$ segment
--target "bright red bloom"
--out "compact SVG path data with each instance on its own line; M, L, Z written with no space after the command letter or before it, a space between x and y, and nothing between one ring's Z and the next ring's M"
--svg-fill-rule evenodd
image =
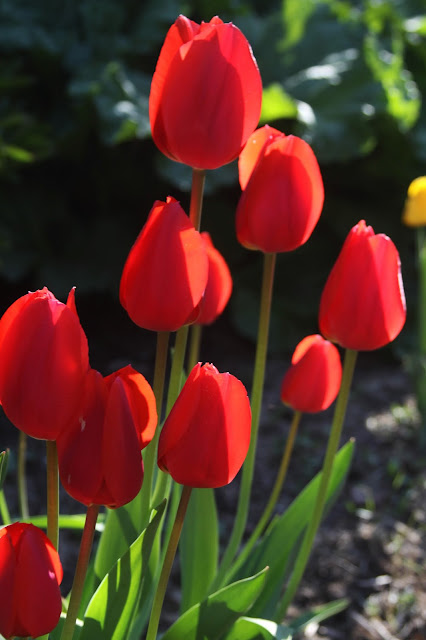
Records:
M150 386L143 376L128 365L105 378L98 372L91 369L87 376L86 385L80 416L62 433L57 442L60 477L64 487L71 496L86 505L99 504L113 508L121 506L132 500L140 490L143 478L143 467L141 451L152 439L157 423L157 415L154 395Z
M250 444L251 422L251 411L246 389L240 381L229 373L220 374L214 365L198 363L192 370L165 423L160 435L158 453L158 464L161 469L169 473L177 483L193 487L212 488L223 486L231 482L243 464Z
M320 170L315 156L311 148L305 141L292 135L288 136L266 125L251 135L239 158L240 185L243 191L238 206L236 216L236 228L238 241L247 248L260 250L266 253L284 252L293 250L304 244L309 238L321 214L324 197L324 190Z
M224 23L216 16L209 23L198 24L181 15L169 30L161 50L152 82L149 103L149 113L153 139L160 151L170 158L198 169L213 169L226 164L237 158L246 141L257 125L261 111L262 86L260 74L249 44L240 30L231 23Z
M45 534L35 526L18 522L0 529L0 632L6 639L15 636L36 638L52 631L58 623L62 608L61 594L59 586L63 576L62 566L57 552Z
M406 307L398 252L390 238L383 234L375 235L373 229L362 220L351 229L327 281L320 300L319 323L321 332L328 339L346 348L356 350L371 350L379 348L394 340L404 326L406 315Z
M295 410L303 412L314 413L327 409L334 401L340 389L342 370L340 357L337 347L318 334L305 337L296 347L291 360L292 365L285 374L281 387L281 400Z
M0 320L0 400L6 415L14 425L29 435L36 438L54 440L78 409L86 373L89 367L87 340L75 310L74 289L70 292L66 305L58 301L46 287L41 290L24 295L9 307Z
M229 300L232 290L232 278L227 264L220 252L215 248L208 232L201 232L208 259L208 279L206 288L199 307L199 314L195 323L201 325L209 325L222 313Z
M198 314L198 306L206 287L208 275L208 261L203 241L178 202L173 197L168 197L166 203L156 201L143 228L131 250L124 267L120 287L120 301L132 320L140 327L156 331L174 331L194 321Z

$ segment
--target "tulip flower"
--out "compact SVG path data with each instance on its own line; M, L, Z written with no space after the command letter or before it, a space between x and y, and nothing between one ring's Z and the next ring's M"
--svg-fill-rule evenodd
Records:
M152 439L157 422L157 416L153 391L143 376L134 370L130 365L104 378L99 372L92 370L88 373L80 416L64 432L57 440L59 469L62 484L69 494L77 500L86 505L98 504L113 508L121 506L132 500L140 490L143 478L143 467L141 451Z
M409 186L402 219L403 223L411 227L420 227L426 225L426 175L413 180Z
M371 350L379 348L394 340L404 326L406 315L406 306L401 274L399 254L391 239L383 234L376 235L373 229L362 220L352 228L325 285L320 301L319 322L321 333L328 339L352 350Z
M207 284L208 272L208 261L203 241L178 202L169 196L165 202L156 201L143 228L130 252L124 267L120 287L120 301L132 320L140 327L156 331L174 331L194 321L198 315L198 307Z
M206 288L199 306L199 314L195 323L199 325L209 325L222 313L229 300L232 290L232 278L227 264L220 252L215 248L208 232L201 232L208 259L208 279Z
M261 111L262 86L260 74L249 44L239 29L231 23L224 23L216 16L209 23L198 24L181 15L171 27L163 44L152 81L149 102L149 115L154 142L163 154L172 159L198 169L214 169L226 164L237 158L246 141L257 125Z
M242 192L236 215L236 229L238 241L248 249L257 249L267 253L287 252L296 249L308 240L321 214L324 197L324 190L320 170L315 156L311 148L305 141L292 135L288 136L266 125L251 135L239 158L239 175Z
M199 362L192 370L164 425L159 438L158 459L159 467L170 474L175 481L189 487L212 488L223 486L231 482L243 464L250 443L251 417L250 405L245 387L237 378L228 373L220 374L212 364L201 365Z
M303 412L314 413L327 409L336 399L341 384L342 370L339 352L332 343L317 334L305 337L297 346L292 357L291 364L283 379L281 387L281 400L295 410Z
M61 594L59 586L62 580L63 572L60 560L57 552L45 534L34 525L17 522L0 529L0 631L3 637L10 638L15 636L36 638L52 631L58 623L62 608Z
M39 439L54 440L78 410L86 373L89 367L87 340L75 310L74 289L70 292L66 305L58 301L46 287L41 290L24 295L11 305L0 320L0 401L7 416L14 425L29 435Z

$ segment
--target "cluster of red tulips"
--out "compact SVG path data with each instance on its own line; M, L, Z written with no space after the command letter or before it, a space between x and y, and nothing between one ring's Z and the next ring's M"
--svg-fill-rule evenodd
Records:
M12 425L33 438L44 439L57 455L57 469L65 491L96 513L101 505L114 509L129 503L142 491L147 524L155 501L170 496L169 476L183 487L183 513L192 488L216 488L230 483L245 463L236 522L219 576L224 577L239 549L246 522L260 414L276 253L296 250L309 239L322 212L324 192L320 170L312 148L302 139L267 126L257 129L261 109L262 87L260 73L247 40L237 27L215 18L200 25L180 15L167 34L152 81L149 109L153 140L163 154L194 169L189 216L174 197L155 202L125 264L120 285L120 301L133 323L157 333L157 363L153 387L130 365L105 376L90 367L87 340L77 313L73 288L65 305L46 288L24 295L7 309L0 322L0 402ZM298 413L323 411L333 403L341 387L342 368L338 345L352 353L380 348L394 339L404 326L406 311L398 253L392 241L361 221L351 229L323 290L319 312L319 333L304 338L297 347L282 383L281 399ZM195 336L224 310L231 294L232 281L229 269L207 232L200 233L202 195L205 172L238 159L241 195L236 212L236 235L242 246L266 254L254 379L250 402L243 384L230 373L220 373L213 364L200 364L196 346L187 362L188 379L181 385L188 325ZM0 530L0 630L4 637L40 637L56 628L61 612L60 586L62 571L57 548L57 512L48 512L48 536L30 523L12 523ZM167 579L159 579L146 639L155 640ZM170 331L177 332L164 425L161 412ZM72 639L79 605L73 594L60 638ZM173 559L180 531L170 537L169 561ZM48 462L48 485L58 473ZM73 584L77 595L82 584Z

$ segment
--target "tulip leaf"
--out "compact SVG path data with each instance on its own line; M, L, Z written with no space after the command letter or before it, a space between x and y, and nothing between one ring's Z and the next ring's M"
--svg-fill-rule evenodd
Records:
M326 619L339 613L348 607L349 603L349 599L339 599L317 607L303 614L291 623L291 628L293 631L298 633L304 629L308 624L315 623L319 623Z
M5 480L7 474L9 455L10 452L8 448L0 453L0 490L2 490Z
M256 618L240 617L234 624L230 630L223 638L223 640L292 640L293 636L292 630L288 627L284 625L280 625L270 620Z
M165 506L165 501L152 513L154 514L150 523L104 578L92 598L86 610L83 628L80 635L80 640L125 640L129 634L138 609L145 580L151 551Z
M207 597L206 599L187 610L162 636L162 640L197 640L204 638L211 640L219 640L239 617L243 615L248 610L259 595L264 585L267 573L265 569L255 575L232 584Z
M84 527L86 516L85 514L64 514L59 516L59 529L82 530ZM47 515L37 515L20 521L24 522L28 522L41 528L47 528ZM96 531L102 532L104 529L105 515L101 513L98 517L98 520L96 524Z
M280 597L283 583L291 568L291 562L294 557L312 513L321 477L320 472L301 492L282 515L275 518L261 541L238 572L239 577L255 573L262 567L269 566L270 568L266 577L265 586L251 612L255 616L274 618L275 609ZM350 441L340 449L333 462L332 471L327 494L327 509L335 501L350 466L353 454L354 442Z
M182 595L181 612L185 611L196 603L201 601L207 594L208 588L214 577L217 569L218 553L218 521L214 491L210 489L193 489L185 518L179 546L179 552L181 569Z

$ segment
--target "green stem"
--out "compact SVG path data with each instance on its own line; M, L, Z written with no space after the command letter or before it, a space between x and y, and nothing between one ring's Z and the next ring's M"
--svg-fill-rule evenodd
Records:
M169 413L181 390L182 378L182 374L185 356L188 332L189 327L186 325L179 329L176 334L175 345L173 355L166 406L166 418ZM169 478L169 474L163 472L158 470L156 483L152 503L154 506L160 503L164 498L168 496L170 488Z
M188 363L187 367L189 373L193 368L198 362L199 360L200 344L201 344L202 326L195 324L191 326L190 333L190 343L189 348Z
M419 431L419 443L423 451L426 447L426 231L423 227L416 230L417 248L418 286L418 316L417 320L418 328L418 334L419 356L415 372L415 380L417 401L419 410L422 420L422 427Z
M242 539L247 520L253 476L262 401L268 341L271 305L276 258L276 253L264 254L264 262L258 333L251 397L252 421L250 447L243 467L239 499L233 530L216 578L213 583L212 589L216 590L220 586L227 571L237 552Z
M307 528L302 544L297 555L294 567L283 598L277 609L276 621L283 620L300 583L311 552L314 540L322 518L334 459L338 448L342 431L357 355L357 351L346 349L341 386L336 405L321 474L321 480L312 516Z
M192 176L191 198L190 207L190 212L189 216L192 223L196 230L200 230L203 196L205 179L205 171L201 170L193 169Z
M158 417L158 422L153 439L145 449L144 454L144 478L141 493L141 502L143 513L144 528L148 522L149 514L152 506L151 499L152 487L156 462L158 442L161 429L161 418L166 370L169 339L169 332L159 332L157 335L157 342L155 363L153 385L153 390L156 402Z
M59 535L59 487L58 464L57 447L55 441L46 441L47 455L47 535L56 549L58 549Z
M279 470L271 493L268 502L260 519L253 532L236 560L233 564L226 578L227 584L231 577L237 573L238 569L242 566L249 556L255 544L265 529L268 523L281 492L286 477L289 464L302 413L300 411L296 411L293 416L289 434L286 443Z
M29 519L28 494L27 489L26 474L25 470L26 462L27 440L27 436L24 432L20 431L19 437L18 454L18 461L17 474L19 502L21 516L23 520Z
M0 513L3 523L3 525L7 525L11 523L11 519L7 503L4 492L3 488L1 491L0 489Z
M191 487L184 486L182 492L178 509L171 534L163 564L152 607L146 638L146 640L155 640L157 636L158 627L163 603L168 582L183 525L184 518L191 493Z
M89 562L97 519L99 511L99 505L92 505L87 508L86 518L81 540L79 554L73 582L70 600L66 618L61 635L61 640L72 640L74 632L84 586L85 579Z

